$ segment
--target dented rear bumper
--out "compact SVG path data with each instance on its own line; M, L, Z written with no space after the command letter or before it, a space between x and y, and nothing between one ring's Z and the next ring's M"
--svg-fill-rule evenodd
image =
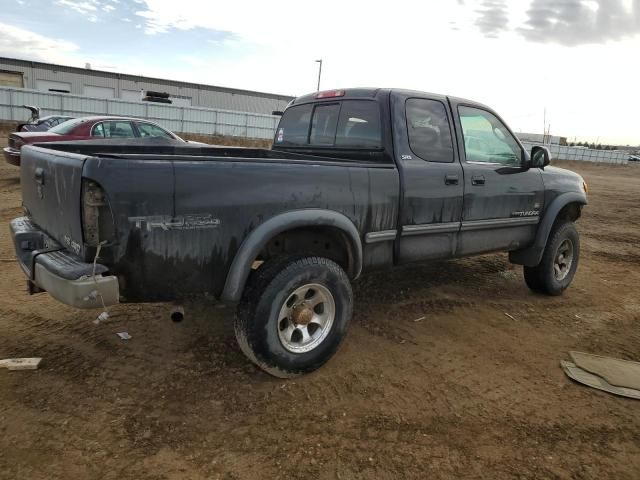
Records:
M27 277L30 292L40 289L47 291L52 297L65 304L78 308L98 308L119 303L119 288L117 276L109 275L107 266L96 263L94 272L94 264L83 262L66 250L57 242L44 232L27 217L21 217L10 221L10 227L18 262Z

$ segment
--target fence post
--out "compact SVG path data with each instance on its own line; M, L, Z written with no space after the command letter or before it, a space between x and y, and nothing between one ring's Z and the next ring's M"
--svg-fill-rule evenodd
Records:
M185 106L181 107L181 130L179 130L183 133L185 131L184 128L184 124Z
M9 97L10 115L10 119L13 120L18 120L15 118L14 101L14 94L13 90L9 90Z
M60 106L60 114L63 115L64 115L64 94L59 94Z
M248 124L249 114L245 114L245 132L244 137L247 138L248 138Z

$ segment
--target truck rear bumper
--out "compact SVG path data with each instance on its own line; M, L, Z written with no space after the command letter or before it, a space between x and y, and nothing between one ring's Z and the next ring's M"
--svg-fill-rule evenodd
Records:
M98 308L119 303L119 286L117 277L113 275L107 275L108 268L100 264L95 264L95 275L93 264L80 261L44 232L37 227L28 217L20 217L11 221L10 226L17 259L31 286L47 291L52 297L65 304L78 308Z

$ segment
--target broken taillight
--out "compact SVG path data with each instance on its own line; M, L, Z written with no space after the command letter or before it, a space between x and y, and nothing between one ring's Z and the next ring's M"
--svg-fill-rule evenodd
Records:
M102 243L107 243L113 240L114 236L114 224L112 212L106 196L101 186L97 183L91 180L84 178L82 185L82 216L83 238L85 244L92 247L96 247Z

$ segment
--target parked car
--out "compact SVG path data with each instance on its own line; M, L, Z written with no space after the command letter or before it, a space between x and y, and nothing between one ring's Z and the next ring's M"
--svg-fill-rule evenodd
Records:
M32 122L19 124L17 130L15 131L19 132L46 131L62 123L75 118L76 117L69 116L52 115L48 116L42 117L37 120Z
M405 90L351 89L308 94L291 102L281 117L271 150L189 146L115 146L100 142L61 142L24 147L21 180L25 216L12 220L11 229L18 261L26 275L31 292L45 290L61 302L79 308L100 308L120 302L173 301L195 294L206 294L237 305L235 332L240 347L251 361L274 376L289 377L316 370L336 352L347 330L354 304L351 283L365 271L412 263L500 251L509 252L510 262L524 265L524 278L531 291L558 296L570 285L579 263L580 243L575 223L587 201L587 185L577 173L549 166L549 150L535 145L529 153L495 112L479 103L452 97ZM469 152L465 146L469 138L484 138Z
M180 137L150 121L127 117L99 116L72 119L64 122L46 131L18 132L9 135L8 146L3 150L6 161L13 165L20 166L20 152L22 147L27 144L67 140L103 139L108 138L144 138L163 137L183 141Z

